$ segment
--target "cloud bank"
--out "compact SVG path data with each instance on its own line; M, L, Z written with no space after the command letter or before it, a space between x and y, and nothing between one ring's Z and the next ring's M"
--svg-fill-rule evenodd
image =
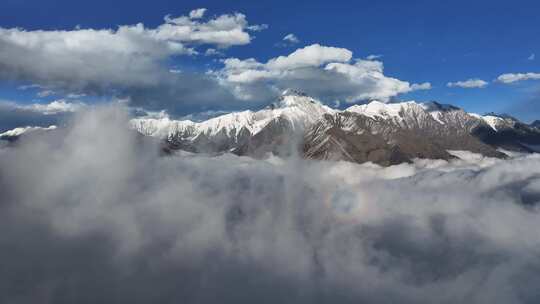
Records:
M234 103L234 96L225 91L214 79L202 73L193 73L171 74L167 66L169 61L176 56L195 55L200 52L196 49L201 45L219 49L250 43L252 38L249 32L262 29L248 23L245 15L238 13L221 15L204 20L205 9L193 10L188 16L172 17L166 15L164 23L154 28L149 28L140 23L135 25L123 25L115 29L38 30L30 31L18 28L0 28L0 80L9 80L32 83L44 89L43 92L71 93L130 98L135 105L146 105L149 109L168 108L172 111L178 111L177 104L195 105L200 104L211 105L217 102L212 100L230 101Z
M418 90L431 89L431 83L414 84L385 76L383 72L383 62L372 60L353 59L353 53L349 49L324 46L316 43L297 50L286 56L281 56L269 59L265 64L253 58L246 59L230 58L223 60L224 68L214 73L222 79L222 83L232 88L238 98L243 99L251 99L258 95L266 96L290 87L301 89L311 95L326 101L345 101L350 103L372 99L387 101L400 94Z
M0 133L16 129L16 128L37 127L45 128L54 125L62 125L76 112L84 109L88 106L81 102L73 101L69 102L65 100L60 99L47 104L25 104L23 105L7 101L0 101Z
M127 130L127 112L118 107L97 107L78 114L68 126L39 136L25 138L15 146L0 149L0 226L5 233L0 237L1 250L0 303L175 303L179 301L191 303L314 303L457 303L535 303L539 296L537 287L540 282L540 242L537 236L540 220L537 205L540 200L540 157L533 155L506 161L485 158L461 152L462 159L453 162L424 160L386 168L368 164L359 165L342 162L315 162L291 159L256 160L228 155L213 157L185 154L161 158L156 144Z
M130 105L152 111L167 110L171 115L178 116L197 111L242 109L264 105L274 99L283 89L292 88L302 90L328 103L339 101L352 103L373 99L388 101L398 95L416 90L430 89L430 83L415 84L385 76L382 61L354 59L352 51L344 48L314 44L299 48L289 54L274 57L264 62L251 58L245 59L233 58L223 59L223 67L212 65L202 70L182 66L180 57L201 55L225 57L225 50L231 47L247 45L253 41L253 33L269 28L267 24L250 24L244 14L234 13L208 17L206 9L200 8L178 17L167 15L161 25L149 27L141 23L130 25L121 25L113 29L76 28L71 30L26 30L19 28L0 28L0 81L9 81L39 90L37 97L81 95L93 97L118 98L129 100ZM300 42L294 34L287 34L282 41L290 45Z

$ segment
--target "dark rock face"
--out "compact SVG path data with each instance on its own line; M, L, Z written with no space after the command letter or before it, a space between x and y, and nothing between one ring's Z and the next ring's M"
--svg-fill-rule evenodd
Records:
M472 134L483 142L491 146L497 147L512 151L525 152L531 153L532 152L540 152L540 129L534 127L530 125L527 125L516 120L511 126L504 126L496 131L488 128L480 128L472 130Z
M532 127L540 130L540 120L536 120L529 125Z
M360 163L369 161L386 166L411 161L415 158L443 159L448 160L454 158L447 150L466 150L493 157L504 157L504 155L493 148L483 143L462 129L444 127L432 118L427 117L414 123L409 122L406 127L397 125L394 120L368 117L360 114L348 112L342 112L335 115L325 115L324 119L319 122L306 132L303 148L304 156L308 158L331 160L346 160Z
M245 144L250 140L251 136L250 132L246 128L239 130L237 137L232 138L225 133L225 130L222 130L216 134L210 135L204 133L200 133L193 139L180 133L178 133L166 140L166 144L173 150L183 150L195 153L215 153L231 151Z

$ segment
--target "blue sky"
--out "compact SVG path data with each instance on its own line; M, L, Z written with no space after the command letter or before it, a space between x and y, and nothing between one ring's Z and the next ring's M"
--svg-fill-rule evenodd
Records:
M171 56L167 62L172 68L191 73L204 73L209 69L219 70L223 65L219 60L225 58L254 59L263 63L272 58L288 55L297 49L314 44L347 49L353 52L353 58L364 58L369 55L382 55L378 60L384 64L384 75L412 83L431 83L431 89L398 94L393 99L435 100L460 106L469 111L481 113L490 111L510 113L526 120L540 118L539 94L540 80L528 80L509 83L493 82L497 77L506 73L540 73L540 19L538 13L540 5L537 1L265 1L101 1L49 0L45 1L5 0L0 3L0 27L7 29L18 27L30 31L72 30L77 26L84 29L115 28L120 25L131 25L141 22L148 28L154 28L162 24L164 15L180 16L189 14L192 9L206 8L205 18L238 12L244 14L249 24L268 24L268 29L249 33L252 39L249 44L232 46L220 50L224 56ZM16 89L23 83L28 84L37 82L33 79L18 78L15 82L3 79L0 85L0 99L12 100L23 103L51 101L59 96L36 97L34 91ZM464 81L468 79L481 79L489 83L485 88L446 87L448 82ZM228 108L227 104L212 103L201 107L186 105L184 111ZM285 35L292 33L299 38L299 43L278 46ZM91 94L86 98L102 100L102 92L95 97ZM202 50L214 46L200 45L197 49ZM174 109L183 108L181 102ZM249 103L239 107L250 107Z

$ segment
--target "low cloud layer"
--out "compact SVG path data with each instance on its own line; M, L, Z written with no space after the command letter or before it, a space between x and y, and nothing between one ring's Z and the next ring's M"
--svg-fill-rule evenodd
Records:
M117 107L97 107L78 114L68 126L39 136L23 138L17 145L0 149L0 202L1 250L0 302L5 303L265 303L535 303L540 295L537 288L540 281L540 241L537 236L540 220L537 205L540 200L540 157L534 155L503 161L460 152L462 159L452 162L427 160L385 168L369 164L359 165L343 162L312 162L293 158L257 160L229 155L213 157L187 154L164 157L159 155L157 143L137 135L126 128L128 117L125 110Z

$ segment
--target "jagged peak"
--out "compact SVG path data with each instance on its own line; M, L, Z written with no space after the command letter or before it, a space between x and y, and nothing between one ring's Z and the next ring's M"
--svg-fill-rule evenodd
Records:
M283 91L281 95L282 97L287 96L295 96L308 97L308 95L304 92L297 89L288 88Z
M447 104L443 104L436 101L431 101L429 102L423 103L421 104L426 111L457 111L462 110L462 109L453 105Z
M276 102L271 103L266 109L281 109L295 107L305 108L317 107L325 107L322 102L310 96L305 93L295 90L291 89L286 89Z

